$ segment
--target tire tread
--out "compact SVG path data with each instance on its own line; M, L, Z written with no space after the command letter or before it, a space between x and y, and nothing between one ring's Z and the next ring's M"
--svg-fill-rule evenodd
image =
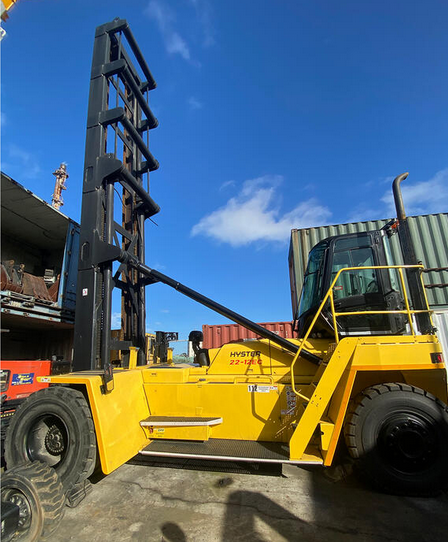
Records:
M397 494L404 494L398 489L385 481L380 481L378 477L372 477L362 460L362 450L360 451L358 444L358 439L361 428L359 422L357 423L362 412L372 400L386 394L393 393L407 393L426 398L436 404L446 414L448 419L448 407L439 399L429 392L415 386L403 383L395 382L374 385L364 390L351 400L348 408L343 430L346 447L351 457L357 461L359 470L362 476L369 479L375 485L380 489ZM418 495L432 495L440 493L440 490L435 490L428 489L424 490L418 490L413 494ZM406 494L411 494L407 490Z
M65 509L65 497L63 487L55 471L50 467L44 463L37 461L32 461L34 462L21 464L7 471L2 477L2 488L9 486L13 486L18 481L27 486L32 488L37 496L37 504L40 508L42 513L43 523L42 531L40 536L43 538L47 537L55 531L62 519Z
M77 472L71 472L70 477L65 476L61 478L61 482L67 492L76 485L82 482L91 475L95 467L96 457L96 440L94 426L91 411L82 392L65 386L53 386L36 392L26 399L17 409L11 421L5 443L5 456L6 464L8 468L16 466L28 460L20 452L15 444L16 432L21 420L22 414L28 412L31 407L40 402L47 400L55 399L64 403L68 408L77 413L77 418L81 420L83 425L82 436L81 442L77 442L77 446L81 446L81 454L82 459Z

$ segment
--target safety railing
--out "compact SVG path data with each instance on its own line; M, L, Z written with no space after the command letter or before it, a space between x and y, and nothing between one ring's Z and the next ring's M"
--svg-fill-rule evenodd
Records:
M340 340L337 328L337 318L343 316L394 314L402 314L407 315L411 334L414 338L416 336L412 315L422 313L427 313L431 315L430 309L420 310L411 309L410 306L403 270L410 269L423 269L422 265L393 265L389 266L375 266L347 267L339 270L331 284L301 342L298 350L293 359L291 366L291 384L293 392L302 399L310 399L295 389L294 368L296 363L299 358L304 346L310 335L318 319L329 299L331 309L336 345ZM404 299L405 309L401 310L358 311L336 312L334 300L334 289L341 275L346 272L368 270L390 270L392 269L398 270L399 277ZM420 278L425 298L426 305L428 308L428 302L422 277L420 273Z

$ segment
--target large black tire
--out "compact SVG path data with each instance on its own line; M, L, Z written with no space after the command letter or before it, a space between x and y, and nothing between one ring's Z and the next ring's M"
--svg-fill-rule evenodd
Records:
M90 410L82 393L71 388L55 386L38 391L27 398L17 410L8 429L5 444L5 458L8 469L23 463L39 460L54 468L66 492L85 481L94 472L96 457L96 442L93 422Z
M432 395L419 388L399 383L388 383L371 387L365 390L351 403L344 427L345 441L351 456L357 460L361 472L376 488L395 494L418 495L429 495L436 494L448 486L448 408Z
M36 461L31 463L24 464L8 471L2 476L1 485L1 501L11 503L19 507L19 523L18 528L13 538L13 542L32 542L47 537L54 532L63 517L65 500L63 487L54 469L41 462Z

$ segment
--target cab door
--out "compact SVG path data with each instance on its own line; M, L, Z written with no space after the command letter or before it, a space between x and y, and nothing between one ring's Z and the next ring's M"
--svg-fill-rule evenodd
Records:
M403 306L402 297L397 288L398 282L395 277L393 271L388 270L370 269L370 267L387 265L381 232L375 231L345 235L333 238L330 243L327 265L326 282L329 287L340 269L356 267L360 268L341 273L333 291L335 309L337 313L350 312L401 310ZM360 314L337 317L338 332L344 335L396 334L404 330L405 322L402 315L373 315ZM325 311L331 315L330 306Z

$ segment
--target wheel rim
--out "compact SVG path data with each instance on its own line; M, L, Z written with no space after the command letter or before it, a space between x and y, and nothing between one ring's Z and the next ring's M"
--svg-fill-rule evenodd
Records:
M68 429L62 419L54 415L46 415L36 419L30 425L25 444L25 450L26 454L31 461L37 460L42 461L57 469L64 459L67 454L69 447Z
M392 467L406 474L414 474L428 469L436 460L438 456L438 436L432 420L426 418L412 413L406 414L402 413L390 417L385 421L380 430L378 442L381 455Z
M5 502L9 502L15 505L19 508L19 513L18 532L21 533L26 532L29 528L31 524L32 515L31 506L29 501L26 497L20 490L11 488L7 488L1 492L1 500Z

